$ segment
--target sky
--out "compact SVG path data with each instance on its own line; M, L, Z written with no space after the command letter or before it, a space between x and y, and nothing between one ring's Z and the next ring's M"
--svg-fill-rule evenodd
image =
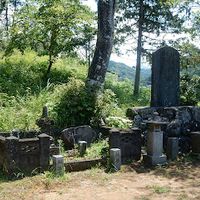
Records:
M131 67L136 65L136 54L132 52L127 53L127 51L125 50L129 49L130 45L131 44L123 44L123 47L120 48L120 51L122 55L118 56L117 54L113 53L112 52L110 60L116 61L117 62L121 62ZM187 35L184 34L161 34L159 37L160 39L167 40L171 39L176 40L182 37ZM94 0L81 0L83 3L84 4L90 7L92 11L97 11L97 2ZM150 66L143 57L142 62L142 67L145 68L150 68ZM195 45L200 47L200 42L196 40ZM154 38L158 36L156 36L152 34L150 34L151 38ZM197 10L193 10L194 12L198 11L199 8L193 8ZM133 43L136 41L129 41ZM136 44L133 45L136 46Z

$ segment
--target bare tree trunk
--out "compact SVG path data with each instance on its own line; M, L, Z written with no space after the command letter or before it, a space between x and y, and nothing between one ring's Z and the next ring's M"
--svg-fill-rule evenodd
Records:
M113 44L114 21L115 1L115 0L99 0L98 3L98 32L96 46L94 56L91 64L88 71L87 82L90 85L94 85L101 86L104 82L107 69Z
M50 74L51 68L53 64L52 56L50 53L49 57L49 61L48 68L46 73L46 77L45 77L47 81L48 79Z
M91 63L91 51L90 50L91 46L91 42L89 40L88 45L88 64L90 67Z
M143 0L140 0L140 5L139 16L138 33L137 48L137 52L136 69L135 77L134 88L134 95L137 96L139 95L140 79L141 64L142 48L142 37L143 25L144 15Z
M15 0L13 4L14 6L14 11L18 10L17 9L17 0Z
M9 21L8 16L8 2L6 2L5 15L5 26L7 32L8 30L9 22L8 19Z

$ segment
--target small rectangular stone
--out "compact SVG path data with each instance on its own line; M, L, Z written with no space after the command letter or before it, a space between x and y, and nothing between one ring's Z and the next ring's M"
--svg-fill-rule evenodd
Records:
M53 155L53 168L56 175L64 175L64 157L61 155Z

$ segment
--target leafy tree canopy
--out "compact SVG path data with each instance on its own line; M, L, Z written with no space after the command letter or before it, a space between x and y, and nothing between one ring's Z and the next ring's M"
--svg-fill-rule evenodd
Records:
M58 54L63 52L68 54L72 52L76 46L84 44L88 38L84 36L84 31L86 27L88 32L88 30L92 31L92 29L89 29L93 21L93 14L88 7L81 4L79 0L72 0L74 1L66 0L29 0L20 8L15 16L13 24L10 30L10 41L7 48L6 55L12 53L13 49L16 48L22 52L28 47L36 51L40 54L49 55L49 67L50 67L58 55Z

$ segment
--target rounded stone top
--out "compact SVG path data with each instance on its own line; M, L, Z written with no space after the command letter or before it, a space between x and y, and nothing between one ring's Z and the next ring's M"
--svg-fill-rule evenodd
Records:
M153 54L155 54L161 52L172 51L170 52L178 53L179 54L178 50L175 49L175 48L165 45L167 46L164 46L156 50Z
M37 136L40 138L45 138L49 137L50 139L50 136L45 133L43 133Z

